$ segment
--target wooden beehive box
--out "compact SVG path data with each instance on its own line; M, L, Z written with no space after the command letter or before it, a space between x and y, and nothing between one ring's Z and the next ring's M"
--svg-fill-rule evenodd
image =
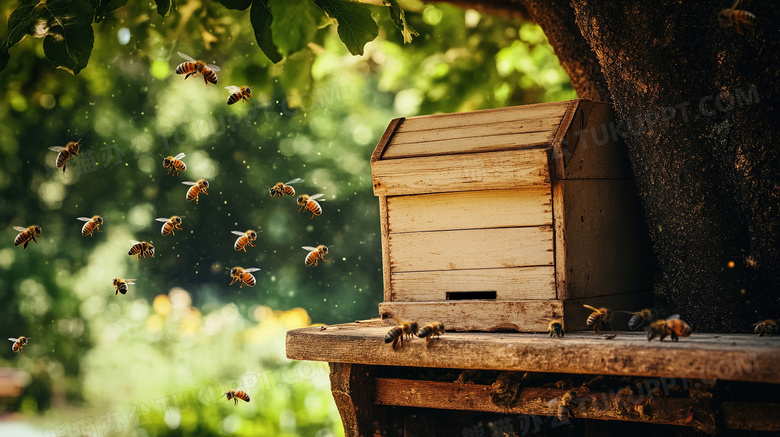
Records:
M581 304L631 311L651 302L652 258L647 229L624 145L616 133L612 105L580 99L572 101L397 119L391 122L371 157L374 192L379 198L382 235L384 299L378 309L388 325L399 320L442 321L448 329L488 331L510 329L529 333L547 330L543 318L562 317L567 330L584 329L588 312Z

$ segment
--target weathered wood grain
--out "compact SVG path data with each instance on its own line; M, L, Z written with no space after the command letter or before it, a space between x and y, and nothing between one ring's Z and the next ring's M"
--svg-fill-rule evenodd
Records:
M372 163L376 161L380 160L386 148L388 143L401 123L404 121L404 118L397 118L392 120L389 124L375 149L372 154L370 161Z
M382 409L374 407L374 367L348 363L330 363L330 371L331 391L340 414L344 428L345 436L349 437L376 436L383 436L385 427L385 415Z
M294 359L396 366L526 371L540 372L686 378L691 379L749 381L780 384L780 337L761 337L743 334L710 334L696 333L675 343L668 341L647 341L644 333L618 332L616 338L609 340L588 332L567 332L564 338L549 338L546 334L500 333L470 333L448 332L426 348L424 341L417 339L407 342L402 350L395 352L383 340L388 328L384 326L371 326L363 327L359 324L334 325L323 331L316 327L289 331L287 335L287 357Z
M540 188L533 187L526 189L471 191L452 193L428 194L409 196L393 196L387 198L387 204L389 231L393 233L482 228L492 228L547 225L552 225L551 191L549 187Z
M379 196L380 219L381 233L382 257L382 263L384 294L383 292L384 301L388 301L392 300L392 293L391 270L389 248L389 219L387 197L385 196Z
M510 228L457 230L453 231L420 232L389 234L389 246L391 273L415 271L470 269L553 265L553 254L552 229L548 226Z
M381 160L372 163L372 170L375 195L400 195L463 191L474 191L494 189L510 189L520 187L540 187L549 186L550 179L547 167L547 149L527 149L496 152L403 159Z
M526 300L543 299L547 300L556 298L554 268L550 266L528 267L483 269L393 273L390 278L392 285L392 298L384 301L446 301L446 293L454 291L496 291L496 300Z
M571 136L571 123L577 113L577 109L580 105L580 100L571 100L568 104L550 146L552 168L550 170L556 179L563 179L565 175L565 165L563 147L564 142Z
M561 302L556 300L502 301L474 300L462 300L460 301L428 302L387 302L379 304L379 310L384 323L389 326L404 320L417 320L420 326L436 321L442 322L447 330L458 331L472 331L477 330L484 331L511 330L525 332L542 331L547 329L548 323L542 319L561 317L563 308Z
M443 138L430 141L411 142L403 144L394 144L386 149L383 159L392 159L418 157L464 154L525 149L532 148L547 147L551 142L553 135L551 130L536 132L518 132L523 130L524 126L518 126L513 129L506 127L496 130L500 132L507 132L502 134L495 133L489 134L472 131L472 137L458 138L448 138L453 135L465 135L468 130L464 129L460 132L454 132L426 131L427 135L421 135L415 132L415 136L428 137L438 134ZM406 138L407 142L412 138Z

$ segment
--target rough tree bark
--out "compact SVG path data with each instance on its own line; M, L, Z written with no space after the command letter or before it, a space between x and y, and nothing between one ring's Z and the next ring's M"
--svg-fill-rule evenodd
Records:
M763 318L780 318L780 74L780 3L751 1L740 7L757 15L756 25L739 34L734 27L719 28L717 14L733 2L646 0L615 2L573 0L571 4L530 0L483 0L470 3L487 5L492 10L520 11L539 21L580 96L613 101L620 122L601 131L587 132L597 138L622 132L625 137L662 275L655 288L657 303L669 311L679 312L697 331L748 332L751 324ZM594 71L594 60L600 68Z

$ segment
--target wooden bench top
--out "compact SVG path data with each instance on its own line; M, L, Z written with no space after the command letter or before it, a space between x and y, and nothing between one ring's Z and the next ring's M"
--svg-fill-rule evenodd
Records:
M476 369L562 373L665 377L711 380L727 380L780 384L780 337L761 337L745 334L716 334L696 333L675 343L668 340L648 342L643 332L605 332L597 336L590 332L567 332L565 338L551 338L544 334L512 333L448 332L426 348L425 341L418 338L405 342L403 349L395 353L383 339L389 328L381 325L379 318L354 323L305 328L289 331L286 340L287 357L291 359L374 365L466 369ZM616 333L614 340L604 337Z

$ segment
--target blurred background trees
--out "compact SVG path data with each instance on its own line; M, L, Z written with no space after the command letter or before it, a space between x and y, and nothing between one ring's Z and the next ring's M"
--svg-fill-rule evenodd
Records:
M325 16L306 32L309 40L277 44L283 59L274 64L258 46L249 12L206 1L183 2L165 18L158 14L156 2L129 2L92 23L94 47L85 67L76 75L54 68L46 57L46 43L29 36L10 49L7 67L0 73L0 214L5 244L0 246L0 330L4 337L31 336L23 356L0 353L0 367L17 369L23 391L20 398L0 398L0 409L53 435L74 435L80 425L85 435L328 435L341 433L338 415L330 397L326 369L284 358L284 331L314 323L334 323L375 317L382 294L378 207L372 192L369 156L390 119L401 116L470 110L575 98L572 88L539 27L519 19L494 17L447 5L404 2L408 24L421 34L407 45L386 6L364 6L378 23L378 37L364 46L363 56L353 56ZM325 193L322 216L298 213L294 198L270 198L266 186L298 177L306 180L294 187L299 194ZM174 74L180 51L221 67L218 86L205 86L200 77L186 80ZM69 161L65 175L53 167L57 154L47 149L83 137L80 156ZM25 251L12 245L15 226L42 225L43 237ZM228 267L260 267L255 288L229 286ZM252 402L235 408L218 395L242 382L253 383ZM332 244L328 262L306 269L303 245ZM184 181L208 178L212 187L199 203L186 202ZM260 229L256 248L234 252L232 230ZM226 105L228 84L254 86L252 104ZM131 239L154 241L157 256L139 261L127 255ZM159 155L186 154L187 171L178 176L166 175ZM78 216L104 215L103 232L82 238ZM163 238L156 218L182 215L184 231ZM114 296L113 277L137 278L127 295ZM13 11L28 1L3 3L1 34Z

